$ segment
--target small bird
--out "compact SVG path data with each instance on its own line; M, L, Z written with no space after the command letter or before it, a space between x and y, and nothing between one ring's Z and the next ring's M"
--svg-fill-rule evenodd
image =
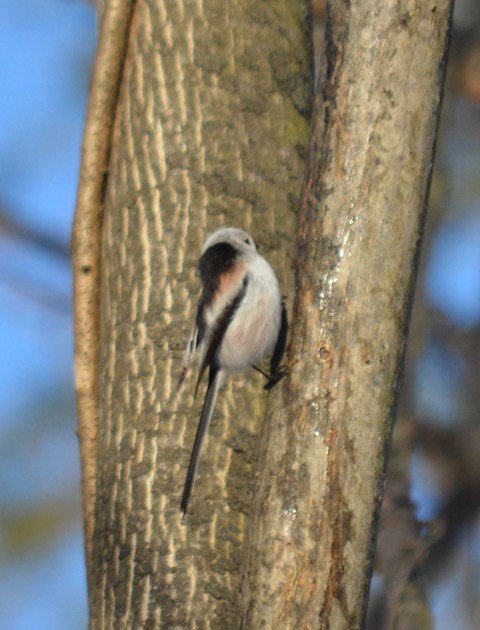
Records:
M197 472L202 448L213 412L218 391L229 373L244 371L251 366L267 378L266 390L273 388L286 373L286 369L280 366L285 350L288 328L288 321L277 278L269 263L258 253L256 245L247 233L238 228L222 228L209 236L205 242L199 262L199 270L202 287L197 312L195 326L186 348L182 372L179 381L179 388L184 379L197 348L200 352L200 366L195 392L195 398L205 372L209 368L208 385L187 473L181 504L182 515L186 515ZM254 364L271 355L269 375Z

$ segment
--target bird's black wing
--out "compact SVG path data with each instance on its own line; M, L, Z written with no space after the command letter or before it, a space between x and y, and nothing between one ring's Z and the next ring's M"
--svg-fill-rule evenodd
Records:
M267 379L267 383L264 387L264 389L269 391L278 384L283 377L287 375L289 369L285 366L280 366L285 351L288 332L288 321L286 309L284 304L282 301L281 309L282 307L280 328L270 365L270 374L268 374L253 364L252 367Z
M279 332L273 354L271 360L270 370L273 377L279 372L280 364L283 358L286 347L288 331L288 321L286 309L284 304L282 301L281 323Z

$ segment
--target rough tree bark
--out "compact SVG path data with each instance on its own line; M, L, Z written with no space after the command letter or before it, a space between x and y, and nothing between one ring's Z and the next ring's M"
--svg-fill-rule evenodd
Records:
M108 13L104 16L93 76L82 156L80 179L72 242L74 290L75 336L75 360L78 425L82 466L82 486L87 574L90 587L93 561L93 537L97 463L96 459L98 416L98 388L100 261L101 230L106 179L108 168L112 130L127 39L128 28L133 2L125 0L111 0Z
M291 374L270 402L258 462L256 445L265 399L255 374L229 384L218 403L189 517L182 524L178 504L200 406L192 406L192 387L179 395L174 390L183 348L194 314L195 264L205 232L226 223L250 229L279 272L286 295L293 296L292 262L296 196L305 152L310 89L309 36L304 5L286 0L234 3L167 0L108 0L104 3L100 51L113 43L114 57L98 57L87 129L75 231L77 365L92 628L237 627L242 607L245 628L359 628L363 623L380 498L430 174L443 80L451 7L450 0L356 0L332 2L327 47L300 216L295 311L289 359ZM261 469L247 545L247 528L255 469ZM248 553L241 603L236 603L246 548Z
M225 224L242 226L252 233L280 275L283 288L293 304L293 264L296 202L301 183L308 139L312 87L308 9L302 2L245 0L240 3L211 0L201 3L191 0L110 0L103 4L100 52L116 41L116 59L97 59L86 137L75 231L77 361L91 616L91 628L236 627L239 618L238 597L256 463L256 443L264 413L265 394L255 373L229 383L219 398L188 517L182 524L179 502L199 412L199 402L193 405L193 382L181 394L175 391L183 350L192 325L197 292L196 265L205 233ZM101 71L103 62L112 64L110 74Z
M279 395L271 397L259 456L262 467L253 510L248 563L244 583L243 626L247 628L316 628L353 629L363 627L374 549L378 511L383 489L385 465L396 402L427 198L444 80L452 6L452 0L352 0L348 2L331 2L327 38L327 60L321 72L312 142L299 219L297 291L290 355L290 374Z

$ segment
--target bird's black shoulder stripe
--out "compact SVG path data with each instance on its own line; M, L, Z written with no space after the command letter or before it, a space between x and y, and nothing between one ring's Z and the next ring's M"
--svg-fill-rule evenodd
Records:
M211 302L218 289L220 281L221 274L230 270L236 263L239 253L233 246L226 242L222 242L214 245L207 249L200 258L199 265L199 271L203 289L200 301L198 306L196 320L196 325L198 329L198 346L203 339L205 331L204 311L206 306Z
M225 242L213 244L202 255L199 262L199 268L200 276L203 288L203 296L202 300L204 304L209 304L218 289L221 275L230 270L236 263L240 252L230 244Z
M215 355L222 341L226 331L241 303L245 295L249 281L247 273L243 280L242 287L235 297L232 302L227 305L218 320L212 332L207 349L200 368L195 392L195 396L206 369L208 366L213 364L215 360Z
M228 243L224 242L220 242L213 245L206 250L202 255L199 262L200 275L203 282L215 275L219 275L229 270L235 264L236 260L240 253L235 247Z

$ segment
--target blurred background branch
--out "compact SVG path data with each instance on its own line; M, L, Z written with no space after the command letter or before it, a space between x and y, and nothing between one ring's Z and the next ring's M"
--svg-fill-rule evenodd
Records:
M70 264L70 247L68 243L63 242L51 235L42 233L26 223L22 223L14 218L16 213L12 209L5 211L5 205L0 202L0 237L10 239L16 239L22 241L24 246L31 247L40 248L43 253L53 254L59 258L61 262Z

